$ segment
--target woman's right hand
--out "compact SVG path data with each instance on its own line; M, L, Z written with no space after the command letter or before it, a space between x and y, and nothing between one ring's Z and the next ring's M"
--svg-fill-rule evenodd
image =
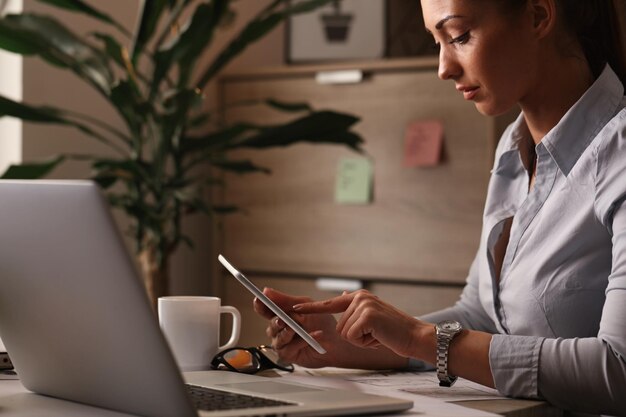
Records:
M273 289L265 288L262 292L267 296L297 322L326 349L327 354L319 354L301 338L260 301L255 298L253 304L256 313L269 320L266 332L273 346L282 360L309 368L317 368L328 366L368 369L381 369L400 368L406 366L408 359L399 357L392 352L383 347L373 348L360 348L343 339L336 330L337 322L331 314L298 314L293 309L293 305L314 301L308 297L289 295Z
M337 361L335 350L337 350L332 335L336 335L336 321L332 315L328 314L301 315L294 312L292 306L299 303L311 301L310 297L295 296L289 295L273 289L265 288L262 292L296 321L327 350L327 354L321 355L312 348L258 299L254 299L253 306L256 313L269 320L269 324L266 331L272 345L282 360L310 368L317 368L325 366L339 366L333 362Z

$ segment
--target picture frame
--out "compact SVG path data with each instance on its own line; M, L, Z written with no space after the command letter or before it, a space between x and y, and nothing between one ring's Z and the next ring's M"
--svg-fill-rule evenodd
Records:
M288 19L286 29L286 62L291 63L311 63L327 61L363 60L381 58L385 56L386 43L386 0L335 0L328 5L309 13L292 16ZM291 0L295 2L302 0Z

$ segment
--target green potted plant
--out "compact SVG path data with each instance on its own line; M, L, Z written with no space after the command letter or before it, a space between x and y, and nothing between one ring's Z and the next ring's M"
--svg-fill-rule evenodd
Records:
M224 125L215 114L209 114L204 104L203 89L232 59L292 14L305 13L327 4L332 0L272 1L244 27L208 65L199 72L193 70L222 23L232 18L231 0L144 0L136 29L130 32L111 17L80 0L38 0L44 3L90 16L109 25L111 33L99 32L81 36L72 32L66 25L50 16L32 13L9 14L0 19L0 49L24 55L36 55L50 64L72 72L96 90L120 115L124 123L123 129L105 123L92 116L49 106L34 106L0 96L0 117L12 116L27 122L69 125L80 130L88 137L104 143L112 149L116 156L78 155L67 152L46 161L11 166L0 178L40 178L65 160L75 158L89 161L92 171L92 177L105 191L111 205L124 211L130 218L131 230L147 291L152 302L167 291L169 258L182 243L191 243L181 230L181 220L191 212L220 213L235 211L235 207L214 205L207 197L207 189L221 185L215 171L234 171L240 173L268 172L248 160L230 158L231 151L247 148L261 149L307 142L342 144L359 151L362 139L349 129L359 120L353 116L326 110L317 111L302 103L289 103L267 100L266 104L281 111L294 112L292 120L284 124L267 126L247 123Z

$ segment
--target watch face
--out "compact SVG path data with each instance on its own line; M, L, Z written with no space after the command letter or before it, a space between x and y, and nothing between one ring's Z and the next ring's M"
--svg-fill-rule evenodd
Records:
M443 330L447 331L448 332L456 332L461 330L462 329L461 324L455 321L448 320L440 323L439 322L439 327Z

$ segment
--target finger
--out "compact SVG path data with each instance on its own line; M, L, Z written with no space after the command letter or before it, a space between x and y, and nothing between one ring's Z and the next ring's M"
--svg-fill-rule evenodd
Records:
M280 349L296 340L300 339L295 337L295 332L289 328L285 328L277 333L272 340L272 346L278 349Z
M301 338L297 338L290 343L281 347L273 346L281 360L287 362L292 363L296 363L303 350L309 348L308 344Z
M270 319L276 315L268 308L257 298L255 297L253 301L253 309L257 314L266 319Z
M300 338L296 338L290 343L280 348L275 348L280 358L288 362L297 362L299 357L303 354L303 350L312 349L307 342ZM310 333L312 337L319 341L323 336L323 332L318 330Z
M351 303L337 322L336 329L339 334L342 334L345 330L347 325L348 327L352 324L347 323L353 323L360 315L362 310L361 305L356 298L355 300L353 293L353 299Z
M345 338L349 341L356 345L363 346L371 340L376 338L370 323L363 317L358 317L347 330L345 334Z
M270 338L274 338L278 333L287 327L285 323L279 318L277 317L273 317L275 318L272 318L266 330L266 332Z
M362 345L363 347L368 348L377 348L381 346L381 343L371 335L367 335L367 336L363 338Z
M321 301L311 302L306 302L293 305L293 310L301 314L322 313L340 313L345 311L351 303L354 297L354 294L349 293L345 293L340 296Z
M265 295L278 305L285 311L291 311L291 306L294 304L311 301L310 297L298 296L292 296L271 288L265 287L262 293ZM269 319L273 318L276 315L256 296L253 301L253 310L258 314L264 318Z
M344 336L342 337L347 337L346 332L353 326L357 319L362 318L366 313L370 318L371 309L379 309L377 297L366 291L360 290L350 294L352 301L350 305L337 323L336 331Z
M340 317L336 327L337 332L344 338L348 338L347 334L350 329L362 314L362 309L357 302L353 302L346 310L342 316Z
M288 294L282 292L271 288L264 288L263 293L282 309L287 312L292 311L292 306L296 304L311 302L312 301L310 297L302 296L295 296Z

